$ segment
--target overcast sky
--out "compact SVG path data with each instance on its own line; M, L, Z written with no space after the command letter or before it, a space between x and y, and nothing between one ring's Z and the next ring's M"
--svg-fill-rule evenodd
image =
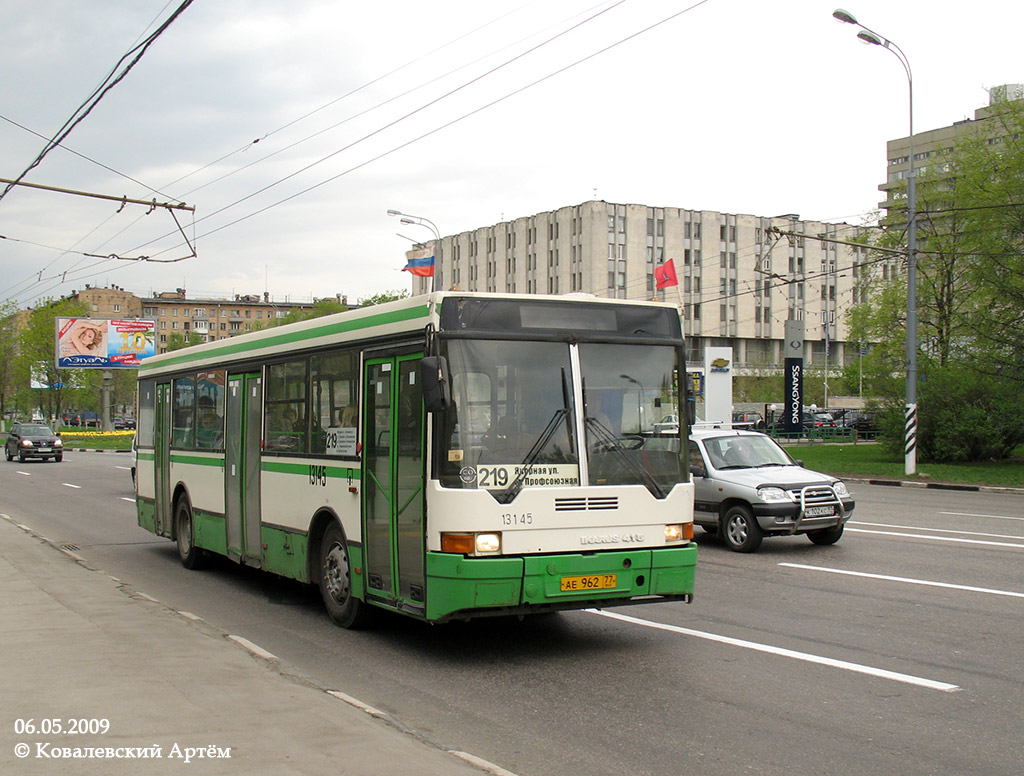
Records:
M0 201L0 298L24 305L92 285L116 284L141 295L185 286L190 297L263 293L298 301L344 293L350 300L411 285L402 268L410 241L428 239L430 231L386 216L390 207L428 218L446 235L593 199L769 216L794 212L806 219L862 223L876 207L885 170L885 142L909 134L908 79L895 55L856 40L856 28L833 20L834 0L608 0L539 0L342 2L338 0L195 0L81 123L24 178L33 183L129 198L188 203L196 211L175 213L199 256L171 263L190 252L169 212L17 187ZM171 16L182 0L4 0L0 5L0 41L6 65L0 92L0 178L17 178L130 50ZM910 60L914 77L914 130L921 132L974 116L993 86L1024 81L1020 44L1024 6L1004 1L838 0L866 26L896 42ZM104 258L113 255L164 260L143 262Z

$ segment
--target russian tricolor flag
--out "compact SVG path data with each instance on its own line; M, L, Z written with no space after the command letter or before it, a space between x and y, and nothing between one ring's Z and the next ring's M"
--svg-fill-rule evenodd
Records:
M409 254L407 265L401 271L407 271L414 275L422 277L433 277L435 265L435 258L433 254L427 255L427 251L423 251L418 254Z

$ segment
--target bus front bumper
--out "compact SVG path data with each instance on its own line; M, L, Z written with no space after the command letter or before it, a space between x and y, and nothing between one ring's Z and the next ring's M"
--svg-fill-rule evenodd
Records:
M595 608L674 600L691 601L694 590L697 544L691 543L683 546L651 549L513 557L476 557L434 552L427 552L427 619L436 622L485 616L522 615L570 609Z

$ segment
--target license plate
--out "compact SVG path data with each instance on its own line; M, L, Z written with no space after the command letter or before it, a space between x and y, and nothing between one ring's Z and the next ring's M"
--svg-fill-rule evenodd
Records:
M562 577L560 581L560 590L564 592L590 590L611 589L617 586L617 574L598 574L596 575L590 575Z
M51 448L47 447L39 447L39 452L43 453L47 453L52 452Z
M834 507L830 506L819 506L815 507L808 507L805 511L805 516L809 517L824 516L830 516L834 514Z

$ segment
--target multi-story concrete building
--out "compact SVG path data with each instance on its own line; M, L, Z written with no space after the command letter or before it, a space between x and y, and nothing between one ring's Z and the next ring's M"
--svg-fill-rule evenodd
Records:
M689 361L700 362L706 346L732 346L736 370L748 373L781 367L785 320L792 319L805 321L805 358L810 365L839 367L857 357L860 348L847 348L846 310L861 299L858 283L868 255L863 247L843 244L862 237L869 228L801 220L795 215L764 217L600 201L590 201L442 238L440 247L425 243L435 251L435 278L413 278L413 293L424 293L434 287L476 291L559 294L577 292L624 299L659 299L679 303L690 344ZM654 269L672 258L679 282L677 286L657 291Z
M178 333L187 339L190 334L199 334L203 341L214 341L238 335L295 311L313 308L312 302L277 302L267 292L262 295L236 295L232 298L188 298L185 289L179 288L172 292L161 292L152 297L141 298L119 287L100 288L87 285L82 291L71 291L70 296L85 304L91 315L101 318L127 318L136 317L156 321L157 353L165 353L170 335ZM339 297L338 302L348 303L343 297Z
M976 110L973 119L964 119L947 126L923 132L915 132L913 136L915 173L919 175L944 163L941 156L952 151L957 141L970 133L977 133L991 142L999 142L999 125L988 121L992 116L998 103L1009 100L1014 101L1024 99L1024 84L1008 84L989 89L989 104ZM905 181L910 168L910 136L887 141L887 180L877 187L886 197L878 206L887 211L905 208Z

